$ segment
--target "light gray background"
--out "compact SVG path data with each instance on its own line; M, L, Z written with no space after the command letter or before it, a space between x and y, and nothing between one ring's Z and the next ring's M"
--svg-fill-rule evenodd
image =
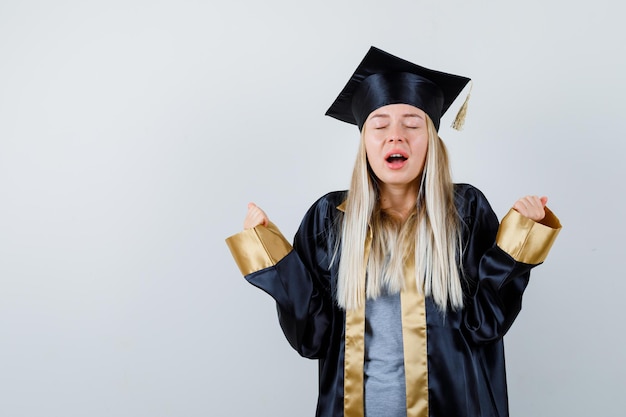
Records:
M346 188L358 141L357 129L322 116L371 44L426 66L473 77L474 86L466 128L460 134L448 128L453 115L444 116L440 133L450 148L455 181L472 183L484 191L501 217L522 194L545 194L565 226L546 264L534 271L522 313L506 339L511 410L513 416L624 416L624 272L625 85L624 26L615 1L312 1L54 1L3 0L0 4L0 416L36 416L313 416L316 398L316 363L298 357L281 335L271 299L242 280L223 240L240 229L248 200L259 203L290 238L307 208L324 192Z

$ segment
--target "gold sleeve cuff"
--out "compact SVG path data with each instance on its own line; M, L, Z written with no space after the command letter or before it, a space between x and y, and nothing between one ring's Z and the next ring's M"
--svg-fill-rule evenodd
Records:
M226 242L237 265L244 276L275 265L289 253L292 249L291 244L287 241L279 230L274 224L270 222L267 227L263 226L258 226L252 229L247 229L227 238Z
M545 260L554 242L562 227L558 218L546 207L546 217L538 223L522 215L513 209L511 209L501 222L496 239L496 244L515 259L516 261L531 264L539 264Z

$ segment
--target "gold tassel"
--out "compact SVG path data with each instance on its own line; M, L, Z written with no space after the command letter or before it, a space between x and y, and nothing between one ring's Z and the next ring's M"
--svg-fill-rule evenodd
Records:
M462 130L465 120L467 114L468 104L471 95L471 91L473 84L471 80L469 81L470 88L464 102L458 112L451 126L453 128L458 131Z

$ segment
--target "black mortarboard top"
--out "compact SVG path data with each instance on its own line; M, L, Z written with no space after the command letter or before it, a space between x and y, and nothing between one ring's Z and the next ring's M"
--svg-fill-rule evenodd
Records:
M371 112L383 106L391 104L409 104L421 109L431 118L438 131L441 117L447 110L470 80L469 78L428 69L392 55L372 46L359 65L342 91L325 114L342 121L357 125L361 131L363 124ZM458 129L462 126L467 104L467 98L452 126Z

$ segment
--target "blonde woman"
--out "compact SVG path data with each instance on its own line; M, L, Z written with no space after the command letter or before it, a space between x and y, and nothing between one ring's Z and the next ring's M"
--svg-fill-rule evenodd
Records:
M243 231L226 240L246 280L273 296L278 306L280 324L291 346L305 357L320 360L320 389L316 416L330 417L509 416L502 339L521 309L521 301L531 268L543 262L561 227L557 218L546 208L546 197L529 196L519 199L500 224L482 192L468 184L452 184L445 145L438 136L439 120L470 79L421 67L372 47L327 113L339 120L357 125L362 136L349 191L332 192L319 199L306 214L291 246L261 208L250 203ZM458 121L462 123L463 107Z

